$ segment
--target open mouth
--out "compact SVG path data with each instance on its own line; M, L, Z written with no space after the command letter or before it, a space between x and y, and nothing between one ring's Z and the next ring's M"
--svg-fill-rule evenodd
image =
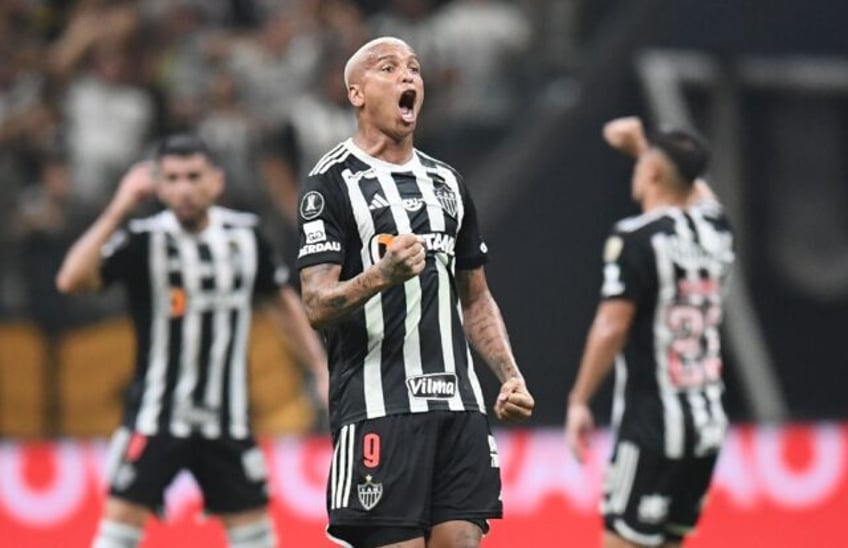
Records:
M415 112L416 90L407 90L402 93L398 103L403 120L412 123L415 119Z

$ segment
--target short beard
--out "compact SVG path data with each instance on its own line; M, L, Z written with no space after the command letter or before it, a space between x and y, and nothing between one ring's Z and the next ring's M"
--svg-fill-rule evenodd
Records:
M205 218L205 214L201 214L190 218L184 219L177 216L177 220L183 229L188 232L197 232L202 224Z

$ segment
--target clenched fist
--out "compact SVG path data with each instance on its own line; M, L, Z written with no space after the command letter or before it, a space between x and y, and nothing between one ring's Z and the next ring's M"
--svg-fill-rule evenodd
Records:
M414 234L402 234L395 236L384 235L380 236L381 241L386 244L386 251L378 264L381 273L388 282L393 285L400 284L422 272L424 268L426 259L426 252L422 238Z

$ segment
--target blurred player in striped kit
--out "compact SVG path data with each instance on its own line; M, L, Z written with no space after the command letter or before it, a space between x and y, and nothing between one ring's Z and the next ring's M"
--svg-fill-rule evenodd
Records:
M593 421L588 402L614 362L616 373L613 412L616 446L605 477L602 508L605 524L604 546L608 548L638 546L678 546L697 523L727 425L721 399L723 390L719 332L727 277L734 259L733 234L720 204L701 177L707 166L708 150L698 136L683 130L658 131L647 139L639 118L614 119L604 127L604 137L612 147L637 159L632 178L632 196L641 206L643 214L617 222L605 244L602 295L588 338L576 382L569 396L566 432L568 442L577 459L583 461Z
M161 509L164 490L182 468L190 471L202 490L206 511L221 518L232 548L271 548L278 544L267 512L268 490L265 461L250 428L247 371L247 350L255 298L263 297L273 302L281 325L299 362L310 365L319 385L326 384L326 362L321 342L309 326L300 301L288 283L288 270L278 263L258 229L256 216L212 205L223 190L224 176L201 139L182 133L165 138L157 148L155 160L135 166L124 177L110 205L69 251L56 280L62 292L80 292L119 282L126 288L137 339L136 368L127 401L122 425L113 438L108 473L110 492L93 546L97 548L131 548L139 544L145 523L152 513ZM155 215L123 223L141 203L154 192L167 209Z

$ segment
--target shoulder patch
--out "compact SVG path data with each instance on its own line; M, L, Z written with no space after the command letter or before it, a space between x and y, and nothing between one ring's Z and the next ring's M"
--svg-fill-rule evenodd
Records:
M324 211L325 200L322 194L317 191L313 190L308 192L302 197L299 208L299 213L304 220L311 220L316 218Z

